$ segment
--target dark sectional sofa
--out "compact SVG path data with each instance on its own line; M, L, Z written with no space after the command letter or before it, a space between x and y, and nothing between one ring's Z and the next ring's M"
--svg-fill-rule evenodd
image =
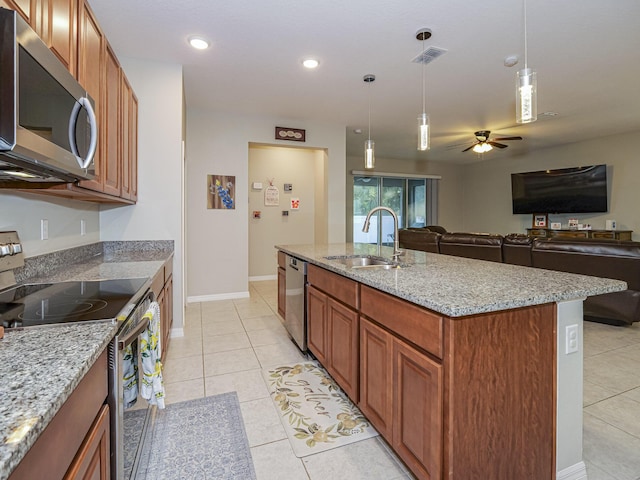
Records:
M617 325L629 325L640 320L640 242L574 238L565 238L533 239L523 234L513 234L505 235L473 233L439 233L424 229L404 229L399 232L400 247L410 249L538 268L610 278L626 281L628 286L626 291L588 297L584 303L584 320Z

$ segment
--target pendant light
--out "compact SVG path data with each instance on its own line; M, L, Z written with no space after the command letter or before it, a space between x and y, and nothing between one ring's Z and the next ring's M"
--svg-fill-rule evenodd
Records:
M365 158L365 169L373 169L375 165L375 145L371 138L371 96L370 91L371 87L371 83L375 81L375 75L371 74L368 74L363 77L365 83L369 84L368 91L369 89L368 116L368 138L365 142L364 148Z
M524 8L523 7L524 25L524 68L517 72L516 83L516 122L521 124L533 122L537 120L537 83L536 72L532 69L528 67L527 36L527 15L526 0L523 0Z
M430 149L430 131L429 118L426 113L425 102L425 74L426 62L422 58L422 112L418 117L418 151L425 151ZM431 30L427 28L423 28L418 31L416 35L417 39L422 42L422 51L421 56L424 52L424 41L431 37Z

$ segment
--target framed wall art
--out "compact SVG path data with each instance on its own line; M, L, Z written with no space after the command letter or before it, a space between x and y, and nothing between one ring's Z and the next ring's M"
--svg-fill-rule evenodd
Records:
M219 175L207 175L207 209L235 209L235 176Z
M304 129L300 129L285 127L275 127L275 140L284 140L300 142L305 142L306 132Z

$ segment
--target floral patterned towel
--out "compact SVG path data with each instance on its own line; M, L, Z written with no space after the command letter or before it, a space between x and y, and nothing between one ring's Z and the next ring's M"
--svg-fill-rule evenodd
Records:
M140 354L143 373L141 383L141 396L146 399L151 404L157 404L158 408L162 409L165 407L164 402L165 393L162 375L161 352L160 311L158 302L152 302L144 316L149 318L149 326L140 336Z
M267 369L263 371L272 398L280 414L282 422L294 452L298 458L376 436L378 433L324 369L316 362L304 362L304 363Z

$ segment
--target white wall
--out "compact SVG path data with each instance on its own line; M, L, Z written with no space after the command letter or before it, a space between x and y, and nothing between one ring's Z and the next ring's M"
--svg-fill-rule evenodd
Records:
M512 215L510 173L598 164L608 164L607 172L609 189L609 213L596 214L550 215L550 221L557 221L566 226L569 218L578 218L580 223L591 224L593 229L605 229L605 219L615 219L619 230L634 230L633 239L640 240L640 216L636 213L640 202L640 190L637 185L640 174L637 147L640 142L640 132L633 132L535 151L525 156L513 156L496 159L487 154L486 159L464 167L461 193L464 197L464 213L463 226L465 231L503 233L523 233L532 226L532 215Z
M251 145L249 152L249 279L260 279L260 277L276 277L277 253L273 245L284 244L313 244L315 240L315 226L327 223L321 196L320 204L316 202L316 188L324 189L324 151L315 149ZM270 180L279 191L279 206L265 206L265 192ZM300 204L299 210L292 210L290 204L292 198L299 198ZM250 188L254 182L260 182L263 186L261 190ZM292 184L292 191L288 192L284 190L284 183ZM253 211L261 211L260 218L254 218ZM283 217L283 211L289 215Z
M0 190L0 231L17 231L23 246L25 257L31 257L56 251L93 243L100 241L99 205L91 203L29 193L11 193L5 190ZM47 219L49 227L49 240L41 240L40 230L41 219ZM80 230L81 219L86 221L86 235L81 236Z
M278 126L307 129L305 147L327 149L327 238L329 242L345 242L345 126L270 117L247 116L190 109L187 113L187 175L186 188L187 210L187 247L189 252L187 288L189 301L239 297L248 295L248 233L249 217L248 198L249 194L248 159L250 143L281 145L292 145L274 140L274 128ZM206 174L231 175L236 176L236 208L232 210L207 209L206 196Z
M126 58L122 58L121 63L138 99L138 202L135 206L121 207L103 206L100 215L100 237L101 241L152 240L173 240L175 248L173 268L174 294L174 329L183 326L183 283L182 258L184 249L181 236L183 183L182 172L183 99L182 70L181 65Z
M463 231L463 182L464 166L442 162L428 161L410 161L376 157L376 166L372 173L378 172L408 174L438 175L442 177L439 184L438 213L438 223L451 232ZM353 179L352 170L364 171L364 161L362 157L347 157L347 176L346 195L347 240L352 242L353 230L352 216L353 212Z

